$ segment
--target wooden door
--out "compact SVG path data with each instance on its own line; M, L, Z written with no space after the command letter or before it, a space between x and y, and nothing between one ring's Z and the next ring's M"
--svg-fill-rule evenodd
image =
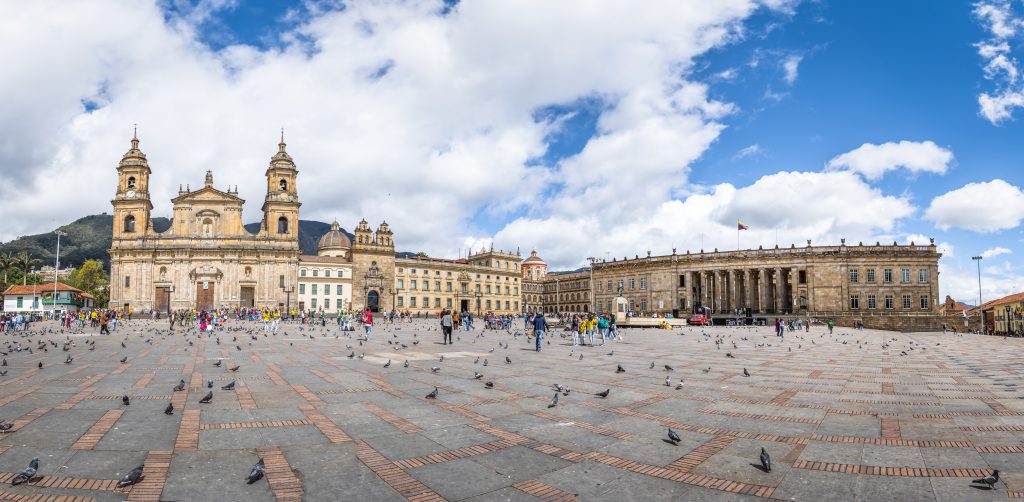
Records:
M254 307L254 287L250 286L242 286L240 292L240 307Z
M156 310L160 312L166 312L168 309L169 291L169 287L155 287L155 300Z
M214 306L214 291L215 283L208 281L197 282L196 292L196 309L201 311L204 310L211 310Z

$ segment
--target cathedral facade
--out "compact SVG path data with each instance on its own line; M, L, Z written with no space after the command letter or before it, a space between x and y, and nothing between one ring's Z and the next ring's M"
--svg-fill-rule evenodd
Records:
M178 196L173 199L172 227L162 232L154 231L151 219L152 205L148 188L151 171L146 156L139 148L139 140L133 135L130 149L119 162L117 191L113 200L113 239L109 252L111 265L110 306L120 310L142 311L192 308L205 309L226 305L248 307L285 308L288 301L295 299L295 290L300 252L298 234L300 204L297 191L297 170L282 137L266 171L267 189L262 208L263 218L258 233L252 234L243 227L242 213L244 202L235 190L214 188L213 174L208 171L202 189L179 188Z

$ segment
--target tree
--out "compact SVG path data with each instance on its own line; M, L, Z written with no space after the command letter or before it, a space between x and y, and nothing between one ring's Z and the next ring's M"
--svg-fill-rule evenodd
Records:
M85 261L82 265L73 272L69 278L70 285L87 292L95 298L96 306L105 306L109 299L108 278L101 261L91 259Z
M8 273L17 266L16 258L14 254L10 252L0 254L0 271L3 275L3 283L6 287L8 283Z
M23 251L15 256L16 265L23 275L23 284L27 284L27 281L30 269L41 263L40 260L31 257L26 251Z

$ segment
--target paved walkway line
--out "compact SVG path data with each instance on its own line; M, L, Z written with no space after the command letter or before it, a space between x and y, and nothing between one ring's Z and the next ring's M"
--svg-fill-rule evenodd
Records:
M96 423L71 446L72 449L87 450L92 450L101 441L103 437L114 425L125 411L122 409L108 410Z
M201 410L195 409L183 410L178 434L175 441L174 450L194 451L198 449L198 443L200 426Z
M540 499L544 502L573 502L578 500L577 494L569 493L537 480L528 480L523 482L515 483L512 487L532 496Z
M736 439L734 436L717 436L699 446L695 449L666 466L667 468L674 469L687 473L708 459L733 443Z
M165 484L173 453L169 451L149 451L144 462L144 472L145 478L139 483L132 486L127 498L127 502L159 502Z
M441 502L445 499L386 458L363 441L356 441L356 452L357 458L400 494L408 500L417 502L436 501Z
M263 458L265 465L265 472L268 484L277 502L301 502L304 495L302 484L294 474L281 449L276 447L270 448L258 448L257 453Z

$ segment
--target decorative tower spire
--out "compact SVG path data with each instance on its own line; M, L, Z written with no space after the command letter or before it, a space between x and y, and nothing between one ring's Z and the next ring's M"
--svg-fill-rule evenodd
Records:
M139 141L137 137L137 124L133 124L133 136L131 141L132 147L133 150L137 150L139 145Z
M279 152L285 152L285 150L286 144L284 140L284 129L282 126L281 131L281 135L279 145Z
M211 170L208 170L205 177L205 187L212 187L213 183L213 179L212 172Z

